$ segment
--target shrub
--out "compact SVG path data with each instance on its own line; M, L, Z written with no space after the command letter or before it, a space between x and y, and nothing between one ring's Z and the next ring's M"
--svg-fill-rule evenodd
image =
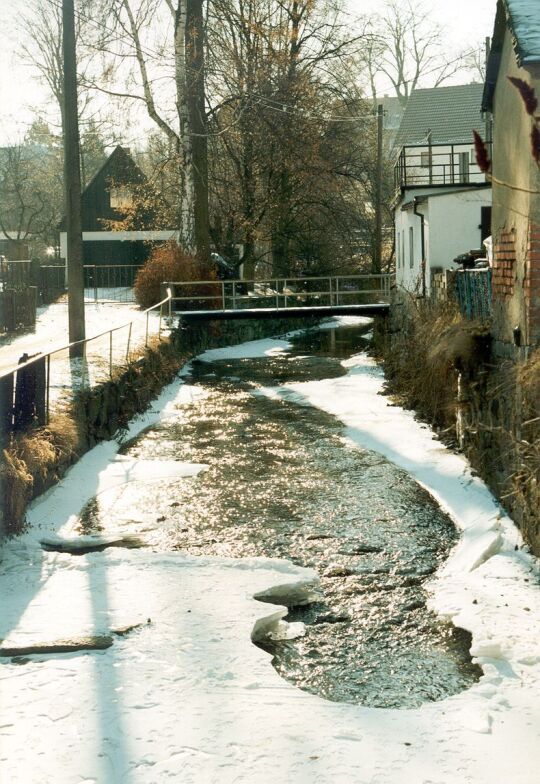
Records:
M136 300L143 309L148 308L162 300L161 284L168 281L215 280L216 276L215 270L211 262L204 262L192 255L187 254L174 242L169 242L154 248L148 260L139 271L135 279L134 290ZM198 287L196 292L200 295L210 296L216 293L215 286ZM216 306L211 302L205 302L206 307Z

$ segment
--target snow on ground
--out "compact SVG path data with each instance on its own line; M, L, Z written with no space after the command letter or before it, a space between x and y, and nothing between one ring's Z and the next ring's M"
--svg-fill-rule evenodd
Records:
M68 301L61 301L38 308L35 331L0 337L0 373L12 369L18 362L23 353L33 354L38 352L45 353L63 347L69 342L68 331ZM90 337L133 321L132 337L134 341L144 341L146 325L146 315L133 303L105 302L98 303L85 302L86 336ZM151 313L152 332L156 332L159 311ZM122 338L125 346L128 330Z
M58 486L34 503L30 511L31 532L6 544L0 579L3 608L0 617L0 636L8 643L101 633L138 622L143 625L102 652L34 656L24 665L6 660L0 669L0 769L8 782L160 784L165 781L199 784L340 784L534 784L540 764L540 653L538 639L540 596L535 561L522 550L516 530L463 459L448 451L408 414L379 395L383 380L380 370L364 354L350 359L346 377L292 385L260 393L283 396L301 405L319 405L346 423L351 449L358 443L375 449L411 472L439 501L463 529L462 540L432 586L434 607L473 633L473 652L485 671L480 682L462 694L412 710L382 710L329 702L301 691L281 679L271 665L270 657L251 643L251 636L278 626L284 608L255 601L254 595L278 585L312 588L315 574L283 561L260 559L231 560L119 549L76 557L39 550L39 536L48 533L73 534L75 515L98 487L129 479L130 461L116 460L117 443L103 443L82 458ZM133 423L129 437L202 392L176 380L147 414ZM148 482L163 476L171 467L156 466ZM259 355L268 355L269 341L259 342Z

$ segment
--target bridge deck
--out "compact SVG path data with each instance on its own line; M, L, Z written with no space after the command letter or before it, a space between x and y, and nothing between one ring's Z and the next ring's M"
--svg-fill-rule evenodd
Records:
M190 321L248 319L266 319L280 317L311 317L318 318L339 315L375 316L388 314L390 306L388 303L371 303L369 304L355 304L341 305L258 308L247 308L212 310L177 311L182 318Z

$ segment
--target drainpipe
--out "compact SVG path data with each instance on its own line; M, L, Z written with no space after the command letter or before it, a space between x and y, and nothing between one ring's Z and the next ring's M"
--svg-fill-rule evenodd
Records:
M421 226L421 259L422 281L422 297L426 298L426 269L425 246L425 216L421 213L417 211L418 199L416 196L413 201L413 213L420 218Z

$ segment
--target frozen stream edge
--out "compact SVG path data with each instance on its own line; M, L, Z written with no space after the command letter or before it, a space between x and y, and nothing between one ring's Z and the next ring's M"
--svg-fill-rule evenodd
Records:
M540 670L538 561L524 551L518 531L462 457L447 450L426 427L382 396L383 372L362 353L345 362L349 374L341 378L292 384L259 392L303 405L314 405L338 417L347 427L348 442L376 450L415 477L462 529L462 538L431 584L431 607L473 634L472 653L485 672L479 683L459 695L412 710L373 709L329 702L289 686L273 670L268 655L250 643L250 634L269 614L277 623L284 609L255 602L254 594L284 583L313 583L315 574L282 561L255 558L236 561L134 551L117 551L76 557L41 551L38 540L45 535L70 536L78 513L91 497L118 485L117 442L104 442L85 455L60 484L35 502L29 512L30 532L5 544L2 564L0 636L48 634L71 627L72 632L153 619L143 630L100 655L35 657L36 665L0 667L0 771L13 781L155 782L324 782L440 784L534 784L540 764ZM164 391L150 412L131 423L128 439L175 412L175 407L205 393L179 379ZM263 356L286 348L286 341L264 340L220 350L223 357Z

